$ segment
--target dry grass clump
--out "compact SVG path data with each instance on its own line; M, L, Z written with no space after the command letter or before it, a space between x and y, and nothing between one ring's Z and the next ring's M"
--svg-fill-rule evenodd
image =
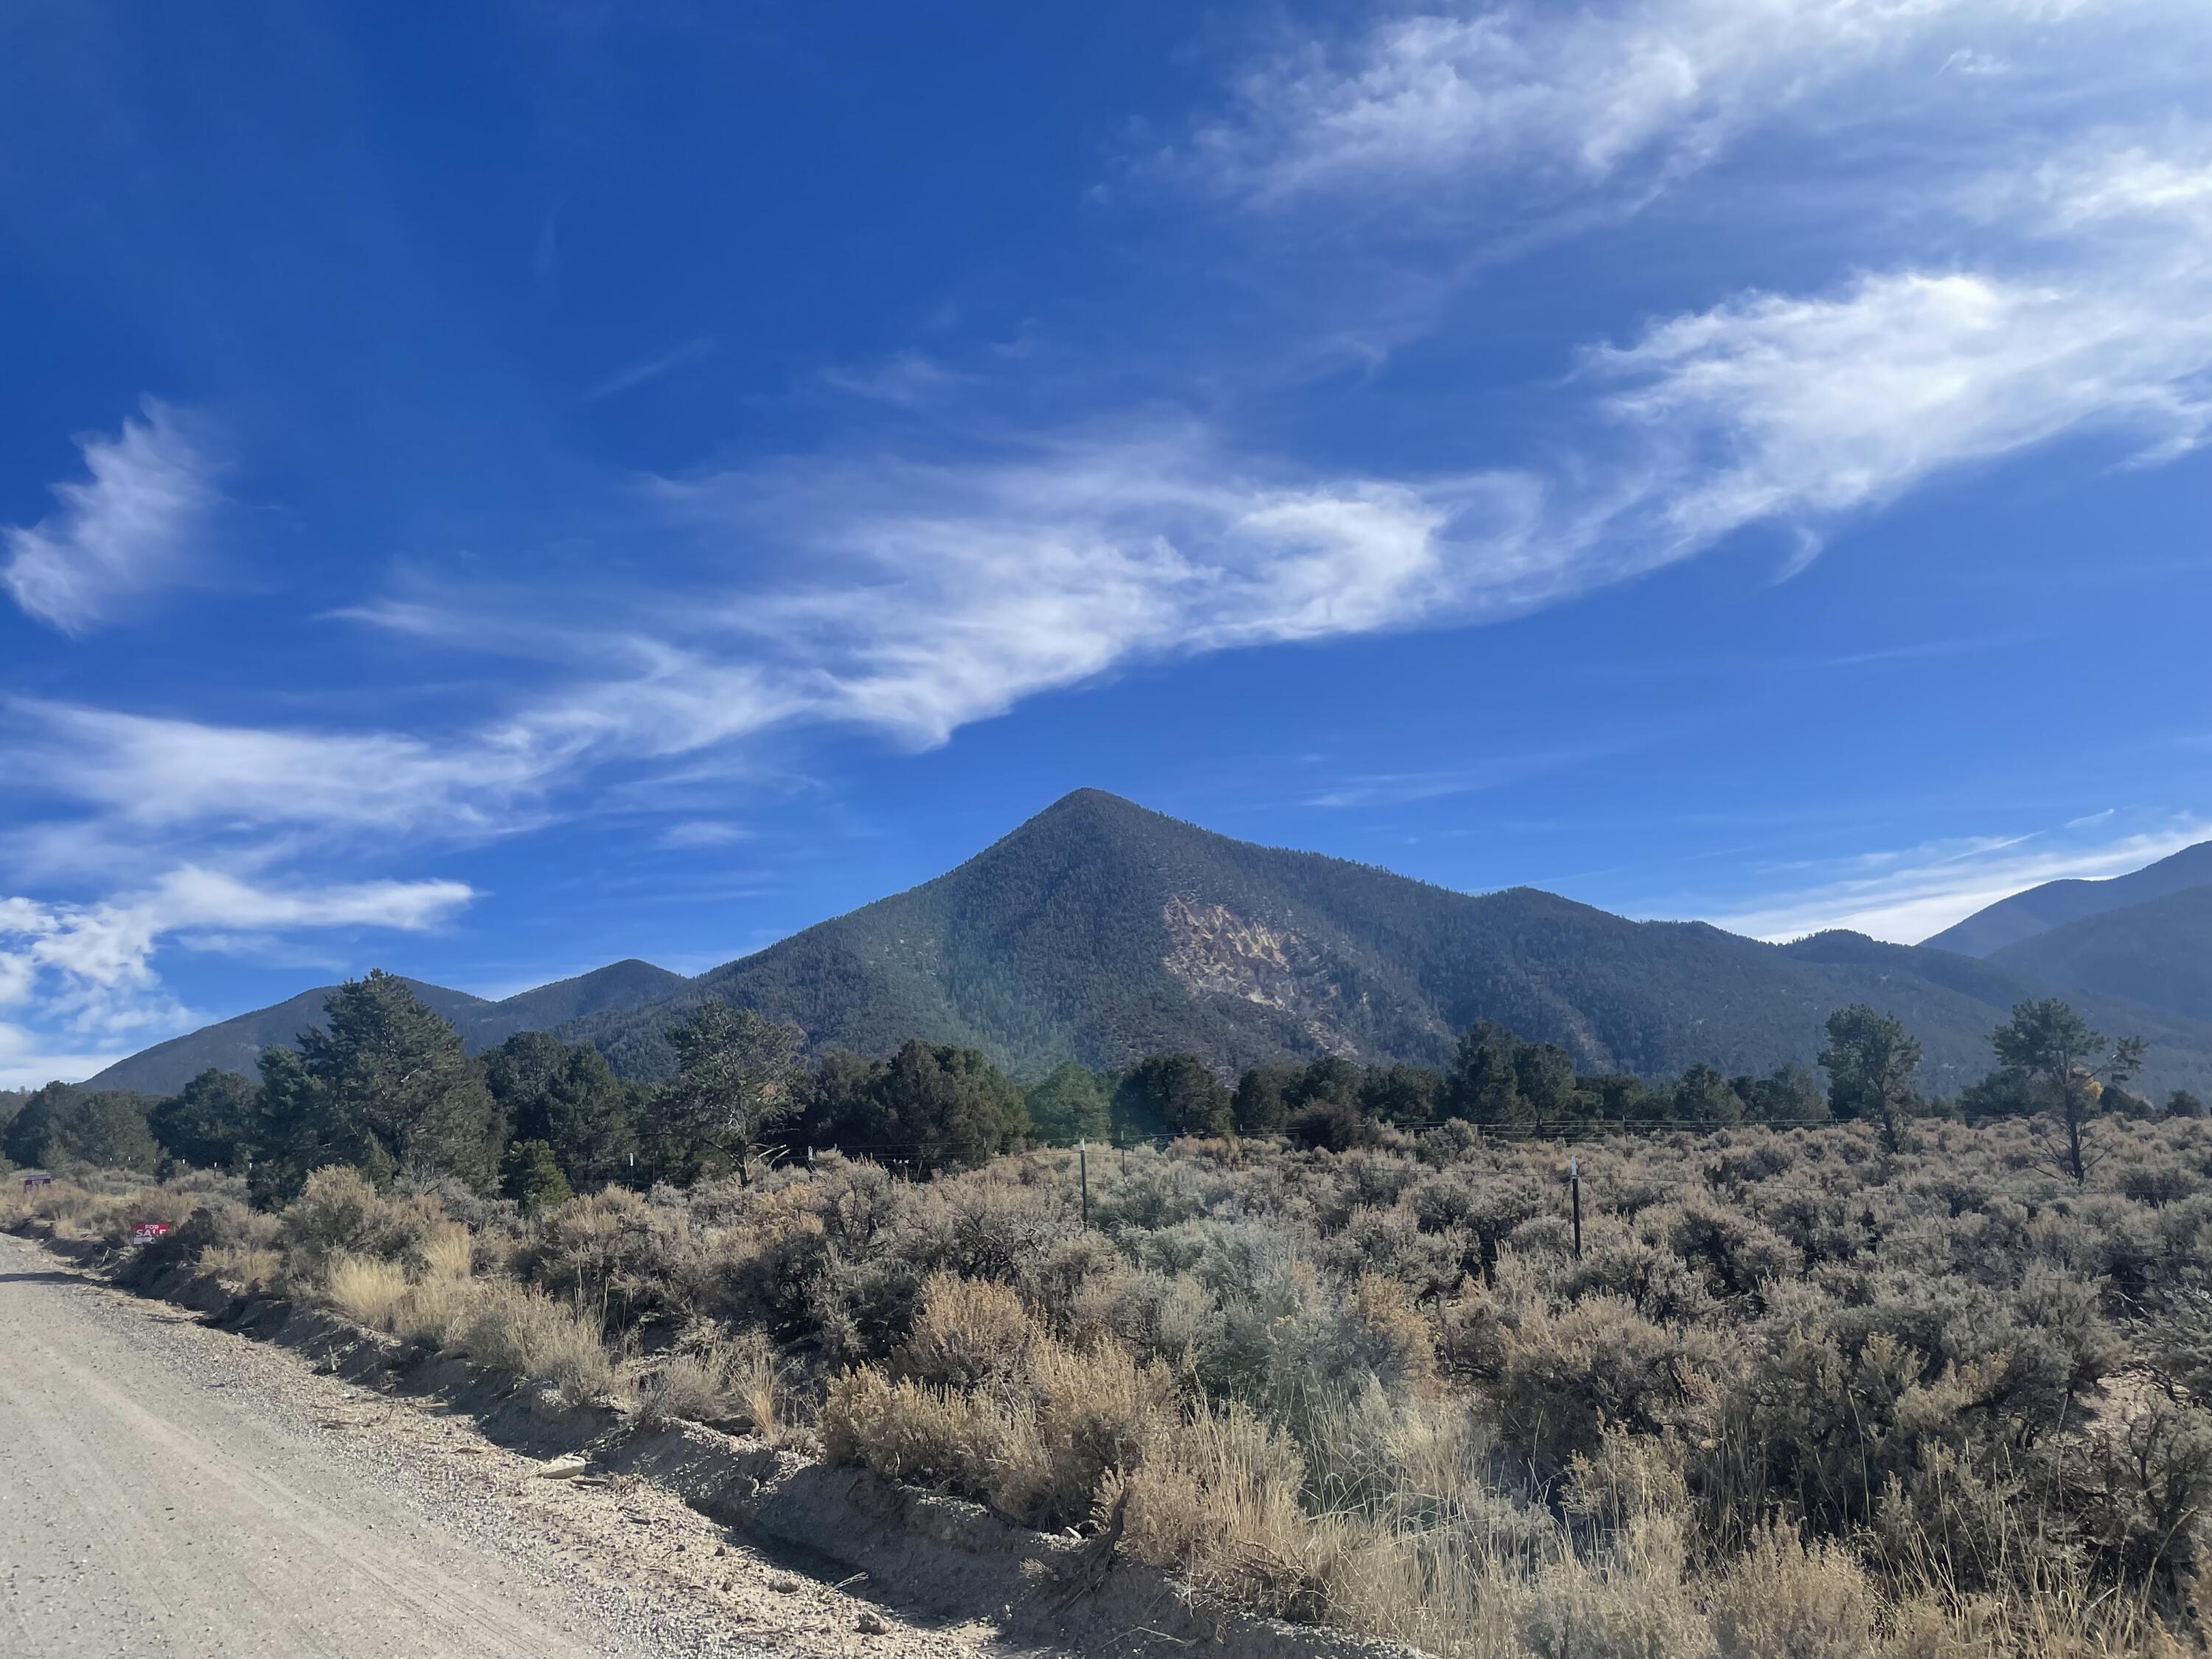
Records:
M1221 1411L1201 1411L1179 1424L1128 1474L1109 1477L1098 1495L1102 1510L1125 1500L1125 1536L1138 1557L1248 1607L1290 1620L1317 1623L1328 1606L1344 1547L1340 1528L1310 1516L1302 1504L1303 1464L1297 1446L1246 1407L1233 1406Z
M668 1352L647 1375L640 1394L641 1407L649 1423L679 1419L744 1430L776 1444L796 1440L781 1363L773 1343L757 1330L724 1336L709 1325L690 1340Z
M533 1288L503 1280L480 1281L459 1326L454 1346L481 1364L553 1387L566 1405L588 1404L619 1392L621 1373L604 1340L597 1321Z
M404 1269L399 1263L368 1257L341 1255L332 1258L327 1267L324 1297L335 1310L356 1322L388 1332L396 1328L399 1310L407 1300L411 1288Z
M1881 1651L1876 1631L1881 1604L1861 1564L1849 1551L1825 1539L1808 1547L1793 1531L1771 1522L1720 1573L1711 1594L1711 1621L1722 1659L1871 1659Z
M287 1275L298 1285L313 1285L326 1282L332 1259L341 1256L398 1261L416 1255L447 1218L435 1200L421 1196L394 1198L380 1194L357 1170L332 1166L311 1174L298 1198L283 1210L277 1243L284 1255Z
M395 1259L342 1254L330 1256L320 1290L323 1299L336 1310L363 1325L465 1354L483 1366L552 1386L570 1406L587 1403L620 1392L622 1376L597 1318L536 1288L501 1278L473 1278L469 1272L471 1253L465 1232L433 1226L409 1240L416 1266Z

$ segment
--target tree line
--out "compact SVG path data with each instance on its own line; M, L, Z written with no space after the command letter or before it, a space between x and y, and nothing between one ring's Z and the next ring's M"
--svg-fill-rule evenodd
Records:
M2095 1163L2089 1124L2100 1113L2203 1115L2195 1097L2178 1091L2160 1109L2128 1091L2144 1059L2139 1038L2108 1042L2059 1000L2023 1002L1991 1036L1995 1067L1954 1101L1919 1092L1920 1045L1899 1019L1860 1004L1831 1014L1818 1061L1827 1082L1793 1062L1763 1076L1729 1076L1701 1063L1666 1081L1578 1072L1568 1050L1480 1020L1460 1039L1449 1066L1360 1066L1342 1055L1256 1066L1228 1080L1192 1054L1154 1055L1114 1073L1069 1061L1024 1087L972 1048L910 1040L884 1060L833 1049L809 1065L799 1030L711 998L665 1032L678 1073L657 1085L620 1079L596 1048L520 1033L479 1057L398 977L378 971L342 986L326 1002L327 1025L260 1054L258 1079L210 1069L163 1100L57 1084L29 1095L0 1096L0 1153L19 1165L82 1163L153 1170L165 1162L242 1172L258 1202L288 1202L315 1169L343 1164L382 1185L404 1172L541 1206L580 1190L732 1175L744 1182L766 1161L834 1148L921 1176L971 1167L1024 1146L1193 1136L1285 1137L1301 1146L1340 1151L1379 1140L1383 1130L1462 1121L1504 1134L1567 1133L1597 1128L1872 1121L1895 1151L1921 1119L2025 1115L2050 1125L2051 1165L2080 1182Z

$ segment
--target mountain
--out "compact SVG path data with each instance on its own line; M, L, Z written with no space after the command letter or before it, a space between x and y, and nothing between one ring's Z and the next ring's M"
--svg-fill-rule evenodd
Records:
M1984 957L2048 931L2091 917L2212 884L2212 842L2200 842L2136 871L2104 880L2057 880L2020 892L1990 905L1922 942L1923 946Z
M689 982L684 976L633 957L575 976L531 989L484 1006L457 1024L471 1051L494 1047L520 1030L545 1030L587 1016L641 1006L677 995Z
M411 979L406 981L419 999L456 1026L472 1052L491 1048L520 1030L547 1030L574 1019L667 998L689 983L683 976L634 958L495 1001ZM293 1044L303 1028L324 1025L324 1002L337 987L325 986L155 1046L117 1062L88 1081L87 1087L137 1090L152 1094L172 1094L207 1067L252 1073L263 1047Z
M292 1044L302 1029L324 1024L324 1001L338 988L325 986L306 991L280 1004L251 1012L165 1042L116 1062L85 1082L88 1088L135 1090L160 1096L173 1093L209 1066L252 1074L263 1047ZM495 1005L468 994L408 978L406 984L426 1005L458 1025L475 1012Z
M1995 951L1989 959L1996 965L2056 986L2126 998L2197 1019L2212 1020L2212 885L2201 885L2057 926Z
M629 1075L665 1076L672 1062L660 1033L687 1006L714 993L800 1025L813 1045L883 1054L911 1036L976 1046L1023 1076L1069 1057L1115 1066L1144 1054L1188 1049L1224 1068L1292 1054L1442 1063L1457 1033L1480 1016L1568 1048L1583 1070L1666 1075L1701 1060L1736 1073L1816 1057L1823 1020L1835 1006L1863 1000L1904 1018L1924 1043L1926 1086L1951 1092L1990 1068L1989 1031L2043 986L1996 963L1838 933L1771 946L1698 923L1636 922L1531 888L1471 896L1353 862L1235 841L1090 789L1066 797L951 872L710 971L666 1000L571 1020L558 1034L597 1043ZM2212 1085L2212 1026L2100 997L2080 998L2081 1011L2108 1031L2142 1033L2152 1044L2148 1087Z
M431 986L415 988L479 1050L526 1029L597 1043L627 1076L659 1078L673 1069L664 1030L701 998L715 994L800 1025L812 1046L884 1054L911 1036L977 1047L1018 1076L1036 1076L1066 1057L1113 1067L1149 1053L1192 1051L1223 1070L1291 1054L1443 1064L1459 1033L1480 1017L1568 1048L1583 1070L1664 1077L1700 1060L1735 1074L1816 1059L1827 1013L1860 1000L1899 1015L1923 1042L1925 1087L1952 1093L1990 1069L1988 1035L2017 1002L2060 989L2101 1030L2148 1039L2147 1089L2212 1091L2212 1022L2116 996L2120 981L2071 989L2051 965L1881 943L1841 932L1771 946L1699 923L1637 922L1532 888L1470 896L1346 860L1236 841L1091 789L1066 797L945 876L817 926L690 981L633 960L494 1003ZM319 1020L326 988L145 1051L93 1079L96 1085L170 1092L209 1064L249 1071L258 1049Z

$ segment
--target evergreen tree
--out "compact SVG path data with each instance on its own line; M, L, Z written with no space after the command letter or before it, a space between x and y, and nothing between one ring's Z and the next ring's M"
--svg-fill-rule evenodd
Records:
M1267 1136L1282 1133L1291 1112L1291 1093L1304 1078L1304 1069L1291 1062L1276 1062L1249 1068L1240 1077L1231 1098L1231 1121L1238 1135Z
M1990 1035L1998 1065L2030 1079L2045 1109L2062 1125L2066 1139L2060 1163L2077 1184L2085 1182L2090 1163L2086 1149L2086 1124L2102 1107L2100 1095L2107 1089L2122 1089L2141 1070L2144 1045L2141 1037L2120 1038L2100 1064L2090 1063L2104 1048L2106 1039L2062 1000L2044 999L2015 1005L2011 1018Z
M252 1139L257 1152L247 1179L254 1202L264 1207L277 1208L295 1199L316 1170L336 1165L350 1166L378 1187L388 1183L397 1172L398 1162L365 1127L343 1111L330 1092L319 1087L299 1050L271 1045L260 1052L259 1127Z
M1514 1057L1515 1087L1528 1117L1535 1121L1556 1121L1576 1115L1576 1073L1573 1058L1563 1047L1549 1043L1522 1043Z
M2036 1080L2016 1067L1998 1067L1961 1091L1958 1101L1958 1109L1966 1121L1976 1122L1996 1117L2024 1117L2034 1115L2042 1107Z
M688 1176L722 1167L734 1168L742 1184L749 1184L753 1164L772 1132L802 1108L804 1074L799 1058L801 1036L796 1027L773 1023L753 1009L738 1009L720 998L709 998L665 1035L679 1061L679 1076L656 1094L649 1111L664 1158Z
M240 1073L210 1067L191 1079L179 1094L160 1102L149 1115L149 1127L164 1152L181 1163L204 1170L243 1169L253 1158L262 1118L260 1088L254 1079Z
M1519 1127L1531 1121L1534 1115L1520 1093L1517 1060L1522 1045L1513 1033L1494 1021L1480 1020L1462 1037L1445 1081L1443 1104L1445 1115L1490 1127Z
M161 1149L148 1127L146 1098L125 1091L90 1091L58 1081L33 1092L8 1124L0 1148L13 1163L30 1167L79 1164L153 1173L160 1161Z
M1340 1055L1331 1054L1315 1059L1284 1091L1285 1103L1294 1111L1318 1103L1355 1101L1362 1076L1355 1063Z
M1110 1133L1110 1101L1093 1073L1077 1060L1064 1062L1028 1091L1025 1103L1036 1136L1045 1145L1066 1146L1085 1139L1104 1139Z
M1886 1146L1893 1152L1900 1146L1904 1122L1921 1104L1913 1082L1922 1059L1921 1045L1896 1018L1860 1003L1834 1011L1826 1023L1826 1042L1817 1060L1831 1075L1829 1101L1832 1115L1838 1120L1863 1119L1879 1123Z
M1112 1103L1115 1133L1133 1136L1225 1136L1234 1131L1231 1094L1196 1057L1187 1054L1148 1057L1132 1068L1116 1090Z
M509 1146L501 1162L501 1190L504 1195L518 1203L526 1212L533 1213L568 1200L574 1194L551 1145L542 1139L518 1139Z
M1395 1124L1425 1124L1440 1115L1444 1084L1443 1074L1430 1068L1401 1063L1370 1070L1361 1085L1358 1098L1361 1111L1372 1120Z
M1804 1067L1792 1061L1779 1067L1765 1079L1740 1080L1736 1089L1748 1104L1749 1115L1758 1121L1780 1125L1822 1122L1831 1116L1827 1101L1816 1079Z
M843 1050L832 1050L823 1054L802 1088L803 1103L793 1139L808 1146L840 1148L859 1156L874 1156L885 1152L891 1131L884 1117L879 1088L886 1064Z
M420 1002L400 978L375 969L364 979L344 982L325 1002L328 1029L301 1031L298 1055L272 1047L261 1054L263 1164L255 1170L256 1191L289 1197L316 1168L348 1164L380 1184L403 1170L427 1176L450 1175L480 1193L494 1186L505 1127L482 1073L451 1024Z
M1018 1092L976 1050L932 1046L915 1039L902 1045L876 1085L891 1153L923 1175L978 1166L1027 1134L1028 1117Z
M518 1033L483 1057L487 1083L516 1140L536 1140L546 1143L566 1178L574 1187L593 1188L626 1178L636 1146L635 1116L641 1090L617 1077L603 1054L588 1044L568 1045L544 1032Z
M1677 1120L1689 1124L1722 1126L1740 1122L1744 1115L1745 1103L1729 1079L1715 1067L1702 1062L1686 1068L1678 1079L1672 1096L1672 1111Z
M1305 1104L1292 1114L1286 1125L1286 1136L1293 1145L1312 1150L1342 1152L1376 1143L1381 1133L1376 1122L1364 1113L1354 1101L1343 1098L1320 1098Z

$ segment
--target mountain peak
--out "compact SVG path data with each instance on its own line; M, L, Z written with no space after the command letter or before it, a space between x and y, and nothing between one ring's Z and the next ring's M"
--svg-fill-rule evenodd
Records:
M2191 845L2132 872L2105 878L2065 878L2045 883L1997 901L1922 942L1924 946L1983 957L2067 924L2212 884L2212 840Z

